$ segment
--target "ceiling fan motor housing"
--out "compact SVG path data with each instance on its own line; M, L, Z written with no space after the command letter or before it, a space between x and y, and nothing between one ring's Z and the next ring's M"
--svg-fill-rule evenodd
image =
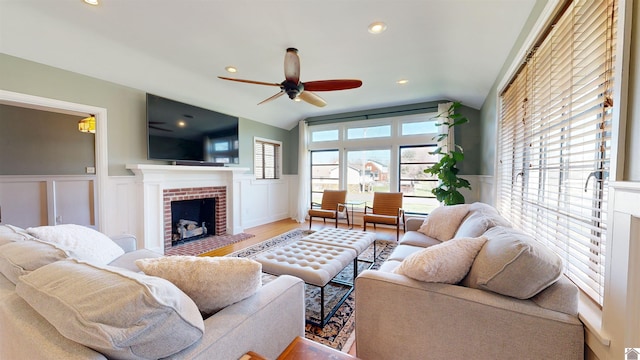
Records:
M296 84L292 82L288 81L285 80L282 84L282 89L286 92L290 99L295 99L303 90L304 92L304 86L302 82Z

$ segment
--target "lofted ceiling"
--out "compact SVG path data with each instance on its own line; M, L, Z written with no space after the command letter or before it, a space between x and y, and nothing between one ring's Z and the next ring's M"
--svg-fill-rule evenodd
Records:
M113 82L179 101L287 129L294 127L298 121L309 117L444 99L457 100L473 108L480 108L537 0L101 0L98 6L87 5L81 0L0 0L0 48L3 53ZM218 75L279 84L284 80L283 64L285 52L290 46L299 49L301 81L352 78L363 80L363 86L357 89L317 93L329 104L322 108L303 102L294 102L285 96L261 105L256 104L278 92L279 88L219 80ZM378 21L386 22L387 30L374 36L366 30L369 24ZM235 66L239 71L233 75L224 70L228 66ZM403 85L396 84L401 78L409 81Z

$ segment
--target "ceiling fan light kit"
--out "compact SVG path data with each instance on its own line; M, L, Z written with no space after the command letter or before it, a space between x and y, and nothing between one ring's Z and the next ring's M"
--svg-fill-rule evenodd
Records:
M326 101L313 92L322 91L331 91L353 89L362 86L362 80L350 79L324 80L305 82L300 82L300 61L297 48L287 48L285 55L284 66L285 80L280 83L271 83L249 80L231 78L219 76L220 79L239 82L269 86L277 86L281 88L280 92L258 103L258 105L271 101L281 96L286 93L290 99L295 100L300 99L310 104L320 107L326 106Z

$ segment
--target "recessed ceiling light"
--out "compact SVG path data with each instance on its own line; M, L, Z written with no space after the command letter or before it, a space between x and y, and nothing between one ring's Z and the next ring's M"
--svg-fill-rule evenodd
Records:
M369 33L375 34L379 34L383 32L387 29L387 25L383 22L374 22L369 25L368 28Z
M182 120L179 120L177 124L180 127L184 127L186 126L186 122Z
M97 5L99 4L99 0L83 0L86 4L93 5Z
M402 79L395 82L398 84L403 85L408 83L410 81L406 79Z
M293 99L295 102L299 102L302 100L298 97L297 97Z
M237 68L236 68L232 66L228 66L224 68L226 69L225 70L230 73L236 73L238 71Z

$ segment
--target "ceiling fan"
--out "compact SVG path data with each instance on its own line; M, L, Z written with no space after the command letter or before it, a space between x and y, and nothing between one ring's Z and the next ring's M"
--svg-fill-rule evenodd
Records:
M305 82L300 82L300 62L297 49L293 48L288 48L285 55L284 66L285 80L281 83L272 83L231 78L219 76L220 79L254 84L280 87L280 92L262 101L258 105L268 102L277 98L286 93L290 99L294 99L298 98L306 102L319 107L323 107L327 104L326 101L314 93L314 91L330 91L351 89L360 87L362 84L362 80L350 79L324 80Z

